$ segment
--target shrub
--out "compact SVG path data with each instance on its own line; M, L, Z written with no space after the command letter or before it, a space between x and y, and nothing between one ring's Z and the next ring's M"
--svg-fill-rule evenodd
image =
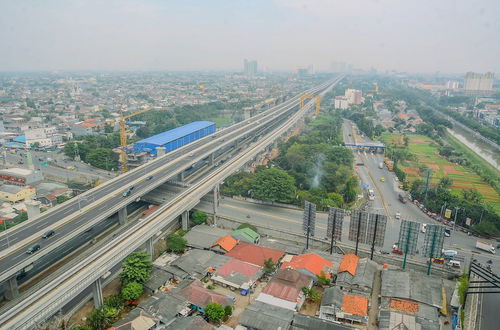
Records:
M124 300L128 301L131 300L135 300L141 296L143 292L144 289L142 284L141 283L133 282L129 282L121 289L121 294Z

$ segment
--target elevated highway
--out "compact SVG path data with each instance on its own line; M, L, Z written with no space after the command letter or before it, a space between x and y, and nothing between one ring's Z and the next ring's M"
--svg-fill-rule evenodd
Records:
M2 310L0 317L0 326L11 329L30 328L54 314L81 291L92 285L100 290L100 278L111 268L132 252L145 244L150 250L156 234L177 220L178 216L184 214L197 204L200 199L236 170L244 166L260 153L268 148L281 136L293 128L312 106L312 102L297 110L300 96L296 96L288 101L252 118L231 126L223 130L155 160L104 184L84 194L64 207L65 204L51 212L54 216L41 217L35 221L28 221L17 232L19 238L8 248L1 251L0 258L1 280L12 279L15 274L44 254L50 253L55 247L66 242L72 237L87 230L100 221L117 212L122 214L126 205L159 186L165 182L177 178L182 180L182 173L196 163L205 160L212 164L217 151L232 145L237 149L243 141L247 141L247 147L210 172L201 180L181 192L174 198L164 204L144 220L130 225L119 235L111 239L93 253L67 269L49 282L39 286ZM57 231L56 236L43 245L41 251L34 255L25 255L25 247L40 241L40 233L49 228ZM306 92L324 94L343 78L342 76L312 89ZM131 186L135 186L131 196L123 197L123 192ZM40 230L39 221L44 221L48 225ZM120 217L125 221L126 214Z

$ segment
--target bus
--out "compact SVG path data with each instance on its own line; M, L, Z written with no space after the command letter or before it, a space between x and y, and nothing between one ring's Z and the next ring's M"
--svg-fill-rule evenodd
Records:
M373 197L375 197L374 190L372 189L368 189L368 199L372 201L376 198Z

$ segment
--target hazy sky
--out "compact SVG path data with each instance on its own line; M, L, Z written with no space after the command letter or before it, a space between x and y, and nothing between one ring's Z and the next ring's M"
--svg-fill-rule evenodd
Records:
M433 72L500 71L500 0L246 0L0 0L0 70L200 70L241 70L244 57L259 61L259 68L274 70L292 70L312 64L318 70L329 69L331 61L345 61L361 68L393 69L405 71Z

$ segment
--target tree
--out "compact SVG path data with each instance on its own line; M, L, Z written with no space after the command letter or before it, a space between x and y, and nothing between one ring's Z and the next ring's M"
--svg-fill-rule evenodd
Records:
M125 284L121 290L121 294L124 300L128 301L133 300L135 300L141 296L144 290L143 286L141 283L135 282L129 282Z
M228 317L232 315L233 311L233 307L229 305L226 305L224 308L225 316Z
M453 184L453 180L451 178L447 177L442 177L439 182L438 187L444 189L449 189Z
M475 204L480 204L482 201L483 197L480 192L476 189L471 189L467 190L462 190L462 195L464 199Z
M276 265L273 261L272 258L269 258L264 261L264 272L267 274L269 274L275 271L276 267Z
M86 324L93 330L103 330L109 328L117 319L119 315L118 309L112 307L106 306L101 307L103 308L93 310L91 314L87 319Z
M318 282L322 284L323 285L329 285L330 283L330 279L326 277L326 275L324 271L321 271L319 276L318 274L317 277Z
M134 252L126 258L122 264L123 271L120 275L121 277L122 283L126 284L130 282L145 283L149 278L152 267L152 263L150 255L144 252Z
M113 133L113 127L110 125L106 124L104 127L104 132L107 133Z
M343 192L344 199L346 203L350 203L356 200L358 185L358 181L356 177L352 176L346 183Z
M212 302L207 304L205 308L205 312L208 318L211 322L218 323L225 315L225 310L223 306L215 302Z
M318 291L312 288L303 287L302 290L302 291L307 298L308 299L311 301L315 302L320 300L320 295Z
M175 234L171 234L167 236L167 250L170 251L174 252L179 253L183 252L187 244L187 241L182 236Z
M192 214L192 216L191 217L193 222L197 225L199 225L205 223L207 219L207 214L204 212L199 210L195 210Z
M66 201L70 199L71 199L71 198L65 195L61 195L56 197L58 205L59 204L64 203Z
M287 203L293 201L295 197L295 182L294 178L284 171L276 168L272 168L270 169L262 170L255 175L255 180L253 186L253 196L258 199L266 201L279 202Z

